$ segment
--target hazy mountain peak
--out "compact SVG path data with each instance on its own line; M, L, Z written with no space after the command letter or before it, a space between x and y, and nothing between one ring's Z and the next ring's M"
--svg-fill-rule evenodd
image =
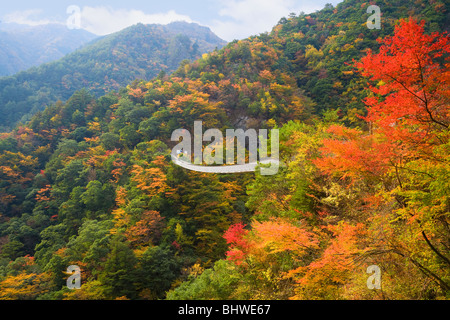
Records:
M10 127L19 120L26 121L32 114L59 100L65 101L76 91L85 87L98 96L112 90L117 90L136 79L150 80L158 75L161 69L169 73L177 69L181 61L186 59L193 60L205 53L224 46L226 42L215 35L209 28L193 23L176 22L168 25L152 24L137 24L115 33L97 38L88 44L56 61L23 71L13 76L0 79L0 113L5 115L0 120L0 126ZM73 38L83 39L90 34L82 30L70 30L61 25L53 26L48 25L31 28L27 31L20 31L28 36L32 33L36 33L36 39L43 38L47 40L40 50L50 56L62 51L71 49L63 46L68 35ZM0 52L0 69L3 62L8 60L8 47L1 47ZM0 35L13 44L15 37L9 32L0 31ZM27 57L27 51L19 48L21 57ZM16 110L12 114L9 110Z
M53 61L58 59L96 38L97 36L85 30L74 30L68 29L64 24L50 24L34 26L12 23L0 23L0 76L10 75L34 66Z

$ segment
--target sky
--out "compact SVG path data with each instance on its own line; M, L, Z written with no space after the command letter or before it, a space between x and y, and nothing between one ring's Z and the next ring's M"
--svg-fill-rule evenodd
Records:
M0 21L7 23L18 23L30 25L37 25L51 23L60 23L73 26L78 26L97 35L104 35L119 31L136 23L154 23L165 24L175 21L181 21L194 22L208 27L221 38L227 41L244 38L269 31L282 17L286 17L292 12L297 14L301 12L310 13L323 8L327 2L336 5L343 0L157 0L96 0L50 0L18 0L2 3L0 10Z

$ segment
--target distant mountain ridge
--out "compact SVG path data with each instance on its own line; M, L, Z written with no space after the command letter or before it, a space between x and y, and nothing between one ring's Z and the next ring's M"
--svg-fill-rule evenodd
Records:
M35 66L56 60L88 43L99 36L84 30L72 30L61 24L51 24L35 26L31 26L12 23L0 23L0 76L8 76Z
M12 127L19 121L26 121L38 111L59 100L66 101L75 91L85 88L98 96L112 90L117 90L136 79L150 80L155 77L163 70L168 73L177 69L181 61L198 59L202 54L224 46L226 42L218 37L208 28L193 23L175 22L167 25L151 25L137 24L116 33L98 38L76 51L56 61L32 68L9 77L0 78L0 131L7 130Z

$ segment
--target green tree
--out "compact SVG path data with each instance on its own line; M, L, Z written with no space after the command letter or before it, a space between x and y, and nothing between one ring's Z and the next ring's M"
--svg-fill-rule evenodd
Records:
M145 292L147 292L147 298L160 299L164 298L166 292L170 289L173 282L178 276L180 271L180 265L176 260L172 251L168 248L164 248L159 246L155 246L147 249L143 254L140 263L139 276L141 289Z
M106 290L111 298L126 297L132 299L137 297L137 292L135 284L138 280L136 269L137 262L138 262L136 257L132 250L124 243L117 239L111 243L111 251L104 265L104 269L99 276L99 280L106 288Z
M168 300L216 300L241 299L248 299L245 292L241 295L237 290L239 284L242 280L242 276L235 265L225 260L219 260L215 263L214 267L206 270L200 275L196 276L190 275L187 281L183 282L180 286L175 289L168 292L167 297Z
M100 213L107 212L114 204L114 192L113 187L109 184L103 184L98 180L90 181L86 187L86 191L80 196L81 201L85 206L88 211L87 218L93 218L97 217Z

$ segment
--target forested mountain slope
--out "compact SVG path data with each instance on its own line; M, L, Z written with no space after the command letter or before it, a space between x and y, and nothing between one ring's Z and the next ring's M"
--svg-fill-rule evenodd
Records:
M183 62L172 75L162 74L150 81L135 81L121 89L98 98L82 89L64 103L56 103L35 115L29 123L0 136L0 299L439 299L450 297L449 255L449 124L449 42L446 33L449 6L439 1L381 1L382 30L366 28L368 2L348 0L335 7L329 6L313 14L300 14L281 19L271 32L231 43L192 62ZM171 134L177 128L192 129L195 120L203 120L203 129L252 128L280 129L280 155L283 165L275 176L261 176L257 172L231 175L190 172L170 162ZM72 264L82 269L81 290L67 289L64 271ZM375 265L382 273L382 290L367 288L367 267Z
M60 24L51 24L35 26L30 26L11 23L0 23L0 76L8 76L42 64L56 60L86 44L99 36L84 30L69 29L67 26Z
M166 25L147 25L139 24L113 34L101 38L68 55L57 61L50 63L21 72L13 76L0 78L0 127L8 128L12 126L18 121L27 121L34 113L59 100L66 101L75 91L85 88L98 97L112 90L116 90L136 79L150 80L163 70L169 73L178 67L179 63L185 59L192 60L199 57L204 53L221 47L226 43L213 34L209 29L195 24L180 22L176 22Z

